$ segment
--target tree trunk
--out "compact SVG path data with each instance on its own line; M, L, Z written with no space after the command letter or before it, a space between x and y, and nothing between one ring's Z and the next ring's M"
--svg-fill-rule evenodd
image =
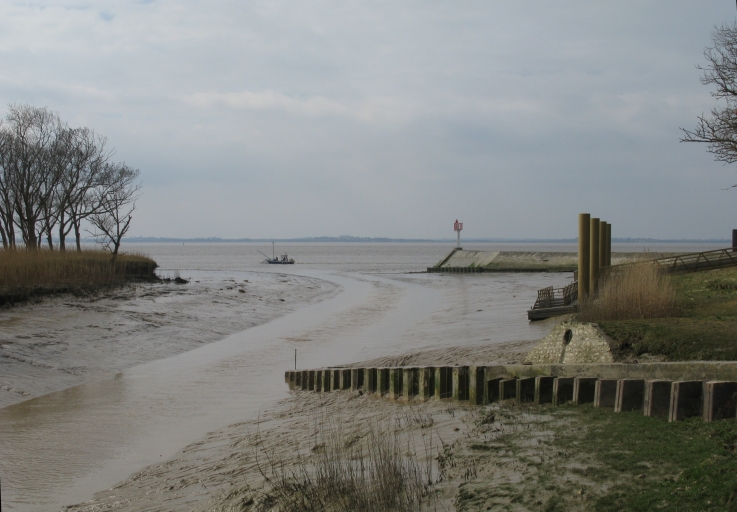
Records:
M74 221L73 219L74 227L76 243L76 248L78 252L81 252L81 244L80 223L76 219Z

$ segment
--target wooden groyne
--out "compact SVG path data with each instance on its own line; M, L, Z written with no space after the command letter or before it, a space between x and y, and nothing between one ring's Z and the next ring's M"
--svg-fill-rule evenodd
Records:
M608 407L616 411L640 411L647 416L659 416L675 421L698 415L706 421L737 418L737 362L684 362L680 363L615 364L591 364L397 367L329 368L285 372L285 380L291 388L315 392L356 391L382 398L405 402L420 402L430 400L462 401L472 405L483 405L505 400L543 404L561 405L567 403L583 404L590 403L597 407Z

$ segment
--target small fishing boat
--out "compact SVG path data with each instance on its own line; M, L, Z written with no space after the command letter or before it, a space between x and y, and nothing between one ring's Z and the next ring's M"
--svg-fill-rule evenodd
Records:
M279 257L275 256L274 242L272 242L272 257L270 258L260 251L257 251L265 257L265 260L262 261L262 263L275 264L294 264L295 262L293 259L289 258L287 253L285 253Z

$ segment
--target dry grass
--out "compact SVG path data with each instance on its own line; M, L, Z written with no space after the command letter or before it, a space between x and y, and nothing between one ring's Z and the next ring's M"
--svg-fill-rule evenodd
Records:
M0 250L0 304L24 300L34 295L63 291L86 290L123 283L130 277L152 278L156 263L149 258L139 254L121 255L113 264L109 253L97 250L69 251L31 250Z
M678 305L676 292L669 275L662 273L655 265L648 263L643 263L625 267L619 270L612 270L608 276L600 282L598 293L580 303L578 320L585 321L623 320L672 317L678 312Z
M256 448L254 455L260 460L259 469L267 485L260 491L247 486L226 496L221 496L215 510L302 512L306 511L349 512L357 511L368 512L417 512L430 509L434 501L432 459L432 436L423 437L425 454L417 454L412 439L404 429L411 424L424 428L421 416L406 414L381 420L365 419L358 433L354 429L345 430L322 415L316 423L315 443L308 453L300 453L295 459L283 460L264 449ZM252 441L252 446L256 447L262 444L257 434Z

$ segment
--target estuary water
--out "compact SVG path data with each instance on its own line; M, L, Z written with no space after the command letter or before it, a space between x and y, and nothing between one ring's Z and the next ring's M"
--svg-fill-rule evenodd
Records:
M475 346L542 338L552 326L550 322L528 323L525 312L532 304L540 287L566 285L571 275L554 273L449 275L420 273L446 255L452 244L318 244L276 245L277 253L288 252L298 263L290 266L262 265L260 251L271 255L271 244L128 244L124 250L146 253L159 263L162 276L178 274L195 282L206 281L247 304L265 299L240 292L227 284L259 280L263 294L269 294L268 282L272 279L274 293L289 295L284 283L293 283L294 291L316 280L331 283L324 295L248 328L181 352L97 376L88 382L0 409L0 472L3 510L62 510L64 506L89 500L95 492L109 488L136 471L166 459L212 430L255 417L289 392L282 375L296 364L298 368L328 366L422 350L461 346ZM248 315L248 308L237 309L217 299L191 306L162 297L149 298L148 306L179 313L182 322L196 328L197 315L187 315L186 307L195 307L209 315ZM469 244L465 249L506 250L576 251L574 244ZM649 248L652 252L681 250L669 244L664 248ZM705 250L710 247L688 245L686 250ZM106 342L116 344L114 328ZM639 246L614 249L638 252Z

